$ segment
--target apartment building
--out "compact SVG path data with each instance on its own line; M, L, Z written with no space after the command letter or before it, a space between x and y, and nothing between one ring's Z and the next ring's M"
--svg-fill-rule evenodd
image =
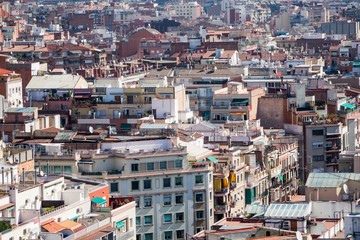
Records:
M304 159L305 163L304 165L307 174L316 169L323 172L336 172L338 169L338 161L340 152L343 150L346 143L345 131L344 133L345 128L342 123L336 123L332 124L310 124L305 126L304 137L305 145L304 152Z
M23 92L22 79L19 74L16 73L12 71L4 69L0 69L0 95L3 95L7 101L9 107L22 107L23 105Z
M239 121L252 120L256 119L257 108L258 104L258 99L265 95L264 89L260 88L250 88L246 89L242 83L234 82L230 82L227 88L225 88L215 91L213 95L213 104L211 108L211 122L215 123L222 123L234 121Z
M214 204L215 222L216 222L225 217L235 217L244 214L245 208L245 187L246 183L245 178L245 158L240 149L236 147L225 147L213 151L218 161L214 166Z
M137 204L136 221L138 239L179 239L186 238L186 234L193 234L209 228L214 221L213 186L212 164L218 160L212 158L213 152L197 146L179 147L172 146L171 139L155 139L151 141L129 141L121 143L111 142L104 142L102 148L112 149L112 157L88 160L88 165L93 168L85 172L102 172L102 176L94 176L105 180L109 183L111 196L130 196L134 198ZM86 166L82 166L84 171Z
M174 5L175 15L179 17L182 17L190 19L196 19L200 17L202 12L202 6L196 2L187 2L185 3L181 2L180 4Z

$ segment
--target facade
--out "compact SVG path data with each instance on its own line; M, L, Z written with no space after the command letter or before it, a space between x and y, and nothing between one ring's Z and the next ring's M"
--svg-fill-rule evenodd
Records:
M4 69L0 69L0 95L3 95L7 101L7 105L10 107L22 107L23 105L23 91L22 80L20 76L20 75L8 70Z
M174 4L175 12L176 16L191 19L196 19L200 17L202 12L202 6L196 2L185 2L187 3L183 3L175 5Z

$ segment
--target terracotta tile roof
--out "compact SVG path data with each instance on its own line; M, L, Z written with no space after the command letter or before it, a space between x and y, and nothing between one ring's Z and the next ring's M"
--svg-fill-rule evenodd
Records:
M51 222L46 224L43 224L42 227L43 228L49 232L51 233L55 233L65 229L63 226L58 223L54 221Z
M66 220L61 222L58 224L64 227L64 228L73 230L74 232L77 229L82 227L82 224L80 223L75 222L70 220Z
M5 69L0 68L0 76L8 75L8 74L12 73L12 71Z

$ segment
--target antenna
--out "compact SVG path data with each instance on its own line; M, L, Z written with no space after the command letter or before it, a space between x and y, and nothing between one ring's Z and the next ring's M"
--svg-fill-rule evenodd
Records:
M343 185L343 190L347 195L349 192L348 185L345 183Z
M91 134L93 133L93 129L94 130L92 126L91 125L88 129Z

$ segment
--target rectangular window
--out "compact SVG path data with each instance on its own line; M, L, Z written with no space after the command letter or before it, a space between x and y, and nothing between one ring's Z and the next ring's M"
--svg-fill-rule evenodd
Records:
M312 130L312 135L315 136L323 136L324 134L324 130L320 129L318 130Z
M182 212L177 213L175 214L176 218L176 221L179 222L183 222L184 220L184 213Z
M176 233L176 239L184 239L185 237L185 231L183 230L177 230Z
M146 233L144 234L145 240L153 240L153 233Z
M204 219L204 211L196 211L196 218L197 220L201 220Z
M64 173L72 173L72 169L71 166L64 166Z
M136 226L140 226L141 222L141 217L136 217Z
M144 216L144 225L152 225L152 216Z
M164 195L163 200L163 202L164 206L168 206L171 205L171 195Z
M323 148L323 142L316 142L312 144L313 148L314 149Z
M144 207L151 207L152 205L152 197L144 197Z
M137 234L136 236L136 240L141 240L141 234Z
M138 172L139 170L139 164L135 163L137 164L131 164L131 171L134 172Z
M61 172L61 166L54 166L54 173L56 174L60 174Z
M145 191L147 189L151 189L151 180L145 180L143 181L144 187Z
M131 184L132 191L137 190L139 190L139 181L132 181Z
M175 168L182 168L182 159L178 160L175 160Z
M167 240L172 240L173 239L172 236L172 231L168 231L164 232L164 239Z
M166 161L162 161L161 163L160 161L160 169L163 170L167 169L167 162Z
M175 177L175 186L183 186L183 177Z
M315 162L321 162L319 161L323 162L324 160L324 155L315 155L317 156L313 156L312 160Z
M164 178L163 181L163 187L166 188L171 187L171 178Z
M171 223L172 221L172 214L164 214L164 223Z
M154 169L154 164L152 161L151 163L147 163L147 170L149 171L153 171Z
M202 184L203 182L203 176L202 175L198 175L196 176L195 177L195 184Z
M183 204L183 194L177 194L175 197L175 203L178 204Z
M118 192L118 183L117 182L113 182L111 183L110 184L110 191L113 192Z
M203 196L204 196L203 193L196 193L195 196L195 202L200 203L198 202L203 202L204 201Z
M135 197L134 200L136 204L137 209L139 206L140 208L140 197Z

